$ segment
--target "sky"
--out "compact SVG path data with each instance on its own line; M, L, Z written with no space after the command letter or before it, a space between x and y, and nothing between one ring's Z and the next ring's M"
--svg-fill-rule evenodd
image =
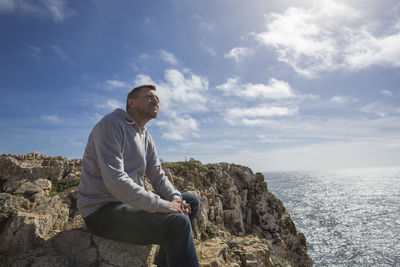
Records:
M146 125L157 146L159 157L165 161L180 161L193 158L204 163L227 162L248 166L255 172L368 167L400 166L400 3L396 0L322 0L318 1L212 0L193 1L179 0L130 1L116 0L67 1L63 0L0 0L0 154L24 154L36 151L48 155L81 158L91 129L103 116L117 108L124 108L127 94L133 87L143 84L155 84L160 98L160 115Z

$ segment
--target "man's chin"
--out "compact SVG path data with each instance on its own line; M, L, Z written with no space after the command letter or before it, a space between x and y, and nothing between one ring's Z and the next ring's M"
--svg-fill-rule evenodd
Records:
M152 119L156 118L158 116L158 112L154 112L150 114L149 113L149 117Z

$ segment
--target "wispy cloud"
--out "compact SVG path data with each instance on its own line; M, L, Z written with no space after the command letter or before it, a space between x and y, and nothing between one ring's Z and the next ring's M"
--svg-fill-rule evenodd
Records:
M331 98L331 102L338 104L344 104L348 102L349 100L349 98L344 96L335 96Z
M225 95L234 95L248 99L255 99L259 98L270 99L283 99L296 97L291 87L287 82L271 78L267 84L256 84L250 83L242 84L239 78L228 78L225 83L220 85L216 86L217 89L223 91Z
M127 89L131 87L132 86L128 83L124 81L118 80L106 80L103 86L105 89L110 91L118 89Z
M199 46L208 53L212 56L216 56L217 54L217 53L214 48L210 46L210 45L206 43L207 42L203 40L199 42Z
M64 50L62 50L59 46L55 45L50 45L51 50L59 57L63 60L67 62L72 63L72 62Z
M389 97L393 96L392 91L388 90L381 90L380 93L386 96L390 96Z
M150 59L150 55L146 53L142 53L139 57L139 59L144 60L148 59L149 57Z
M399 115L400 113L400 106L396 107L396 106L389 105L389 104L378 101L367 104L359 109L361 110L359 111L363 111L363 112L375 114L381 117L385 117L391 115Z
M0 0L0 13L13 14L20 14L28 16L43 17L51 16L53 20L57 22L61 22L72 16L77 13L68 7L65 0Z
M36 59L37 60L42 60L42 49L39 47L31 45L25 44L21 46L23 47L23 53L27 55L32 58Z
M146 17L143 22L144 25L154 24L155 23L155 19L154 18Z
M209 31L213 31L215 27L215 23L212 22L207 20L203 17L199 15L196 14L191 17L191 20L197 23L198 29L202 31L204 30Z
M160 53L161 57L163 60L164 61L172 65L174 65L178 64L178 60L177 59L174 55L174 54L171 53L164 50L161 50Z
M400 51L400 31L397 20L385 35L374 34L377 22L373 23L360 12L343 2L328 0L316 1L316 6L310 9L291 7L281 14L272 13L267 16L265 31L254 34L256 40L265 45L272 48L277 52L279 60L288 64L298 73L307 77L312 78L322 72L335 70L341 68L354 71L374 66L395 67L400 67L400 54L396 51Z
M98 103L95 105L97 108L106 109L110 111L111 111L118 108L124 108L125 106L125 104L117 100L113 99L109 99L102 103Z
M282 116L290 116L298 114L298 107L270 106L258 106L260 107L244 108L238 108L228 109L225 115L225 119L232 125L243 125L241 124L255 126L268 124L269 121L264 118L268 118Z
M41 116L41 119L46 121L49 122L53 123L57 123L61 122L61 118L57 115L45 115Z
M233 59L234 61L238 62L242 61L242 59L253 54L254 53L254 49L249 47L233 47L229 52L224 54L224 57L227 58Z

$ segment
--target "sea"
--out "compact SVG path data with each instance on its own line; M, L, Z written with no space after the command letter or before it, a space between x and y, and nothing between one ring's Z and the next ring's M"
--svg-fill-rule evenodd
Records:
M364 168L318 171L283 172L268 172L264 174L269 190L282 201L295 224L298 231L306 236L308 252L313 261L315 266L400 266L400 167L387 167L383 168Z

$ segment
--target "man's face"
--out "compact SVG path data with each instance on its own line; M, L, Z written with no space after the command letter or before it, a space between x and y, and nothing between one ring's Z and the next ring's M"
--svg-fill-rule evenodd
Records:
M145 119L149 119L149 120L157 117L159 109L159 99L157 95L156 91L149 88L143 88L139 91L137 99L133 99L134 103L134 106L140 116Z

